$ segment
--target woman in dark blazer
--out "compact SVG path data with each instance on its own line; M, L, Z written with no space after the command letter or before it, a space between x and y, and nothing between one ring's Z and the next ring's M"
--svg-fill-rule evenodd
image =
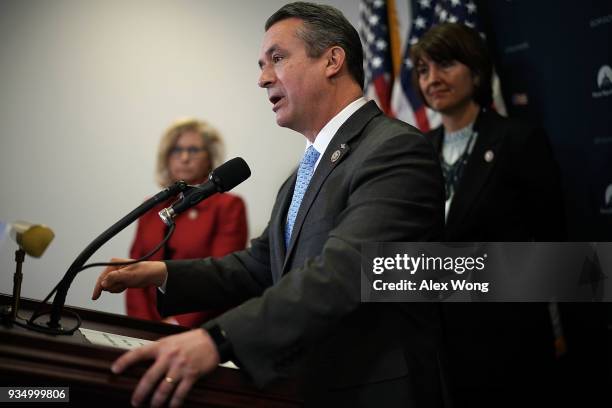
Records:
M538 241L561 241L565 239L564 215L558 170L547 139L542 131L526 123L502 117L492 110L492 65L485 45L477 32L463 25L447 23L431 28L411 50L411 58L415 68L413 80L427 106L441 114L442 125L428 134L439 153L446 184L446 220L444 241L453 242ZM554 357L554 332L548 303L485 303L475 304L443 303L442 307L444 334L450 369L450 384L459 407L528 406L553 399L550 387Z

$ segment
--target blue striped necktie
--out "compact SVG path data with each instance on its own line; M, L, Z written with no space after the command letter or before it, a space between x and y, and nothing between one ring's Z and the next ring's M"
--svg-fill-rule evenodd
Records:
M295 220L303 198L314 172L315 165L319 157L320 153L311 145L306 151L300 163L298 170L296 182L292 199L287 215L287 219L285 227L285 240L286 248L288 248Z

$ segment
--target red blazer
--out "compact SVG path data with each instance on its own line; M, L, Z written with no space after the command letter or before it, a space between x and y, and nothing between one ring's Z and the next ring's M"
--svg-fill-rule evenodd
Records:
M244 249L247 237L247 226L245 206L241 198L228 193L214 195L176 217L175 222L176 228L168 243L151 257L150 260L163 260L165 254L167 259L193 259L209 257L220 257L234 251ZM153 208L138 220L137 232L130 253L131 258L137 259L151 251L165 237L166 227L159 217L158 212L169 205L170 201ZM157 287L129 288L126 293L127 316L156 321L162 321L156 306ZM204 322L221 313L221 310L210 310L194 313L190 313L173 316L183 327L198 327Z

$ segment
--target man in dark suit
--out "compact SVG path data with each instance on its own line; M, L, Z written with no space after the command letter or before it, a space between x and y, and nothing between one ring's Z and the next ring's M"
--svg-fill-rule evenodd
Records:
M443 183L437 159L430 143L415 128L384 116L375 104L363 99L363 58L359 35L339 11L331 7L297 2L280 8L267 22L259 62L261 70L259 86L266 89L278 124L300 132L307 138L307 148L298 170L281 186L266 230L246 250L218 259L142 263L120 269L108 268L98 279L94 293L96 299L102 291L119 292L126 287L158 285L166 292L158 297L158 307L164 315L236 304L240 305L200 328L124 354L112 367L117 374L138 360L155 358L155 362L142 379L133 395L133 403L141 403L161 379L152 400L156 406L171 396L173 405L180 403L195 380L231 358L259 385L284 377L297 377L307 406L334 406L436 407L442 405L437 306L430 304L367 304L360 301L361 244L367 242L418 241L438 239L443 227Z
M520 121L504 118L492 110L492 65L484 42L476 31L460 24L445 23L430 29L410 51L415 68L413 80L427 105L442 115L442 125L429 134L440 156L446 183L446 223L443 240L453 242L563 241L565 237L560 180L550 145L542 130ZM442 305L444 341L447 348L450 366L450 383L458 407L502 407L549 404L560 391L551 389L554 361L554 336L550 309L556 314L556 304L539 303L523 304L447 304Z

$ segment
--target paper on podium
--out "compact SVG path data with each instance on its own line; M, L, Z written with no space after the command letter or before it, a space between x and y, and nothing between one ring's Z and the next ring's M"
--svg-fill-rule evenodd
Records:
M153 341L115 334L90 329L80 328L79 330L84 337L92 344L118 348L129 350L152 343ZM233 362L229 361L219 365L228 368L239 369Z
M106 346L130 350L139 347L152 343L152 341L148 340L131 337L89 329L81 328L79 330L87 340L93 344Z

